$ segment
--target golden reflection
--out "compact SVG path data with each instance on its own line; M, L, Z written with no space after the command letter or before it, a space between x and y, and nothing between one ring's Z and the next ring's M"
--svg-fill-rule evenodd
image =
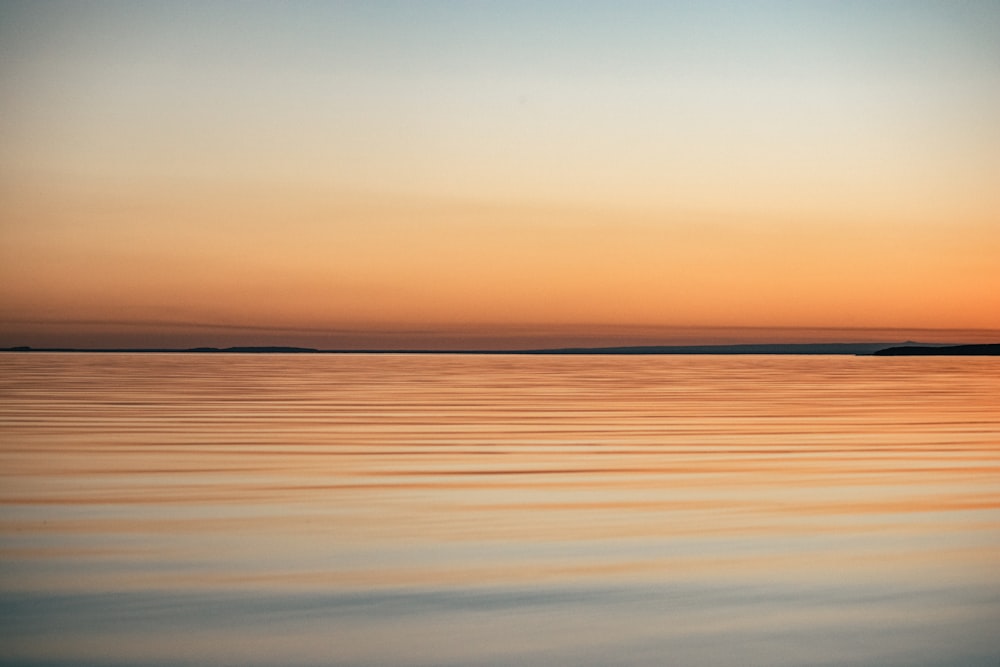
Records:
M522 600L525 590L555 601L568 590L603 591L547 607L558 620L612 603L649 642L671 618L711 635L714 625L696 614L730 617L733 629L759 638L796 619L808 633L833 625L853 628L875 590L883 618L905 618L894 630L916 641L933 627L979 627L977 618L1000 616L996 568L1000 542L1000 365L846 357L636 358L328 356L305 359L276 356L199 357L87 355L7 355L0 379L0 590L11 600L8 619L34 618L2 638L19 644L57 616L73 639L94 631L110 646L142 634L118 629L87 630L81 617L63 618L46 595L79 595L90 618L110 614L109 596L137 595L146 609L164 605L164 624L182 627L188 614L171 608L172 595L198 595L229 611L203 625L225 636L248 596L261 601L263 616L280 613L266 600L287 599L296 617L316 624L305 645L329 634L328 616L364 635L415 632L458 622L463 604L500 595L503 609L528 619L542 602ZM907 598L927 599L925 616L915 620ZM718 590L742 592L751 603L715 598ZM385 613L413 601L412 618ZM681 586L700 611L671 596ZM801 619L788 600L814 610ZM548 649L564 652L568 647L551 638ZM979 635L967 639L977 646L993 646Z

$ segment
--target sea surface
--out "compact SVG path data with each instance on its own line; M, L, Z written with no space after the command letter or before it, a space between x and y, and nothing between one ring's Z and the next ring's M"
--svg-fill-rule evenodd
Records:
M4 353L0 357L0 664L33 666L330 665L373 666L730 666L837 665L1000 666L1000 358L802 356L569 356Z

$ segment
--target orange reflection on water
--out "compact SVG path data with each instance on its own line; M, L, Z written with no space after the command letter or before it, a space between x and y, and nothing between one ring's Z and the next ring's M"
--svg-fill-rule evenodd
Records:
M287 612L300 621L295 650L278 637L260 655L291 663L323 662L331 631L350 647L359 664L424 664L437 654L467 665L490 660L500 633L468 625L467 604L497 627L524 634L540 621L550 639L522 645L530 663L555 654L571 665L582 658L569 638L583 632L595 643L595 665L636 642L658 648L635 664L658 664L652 656L674 649L708 665L713 646L743 636L757 661L776 665L805 647L786 630L812 638L858 632L859 619L875 614L902 640L875 639L859 659L906 665L913 647L933 635L942 659L1000 649L982 624L1000 618L1000 441L1000 362L988 359L905 359L842 357L636 357L108 355L11 354L0 356L0 538L2 589L13 600L5 642L23 657L44 658L46 628L61 623L65 655L129 661L144 641L161 662L184 657L138 628L94 627L47 604L50 595L82 595L81 614L110 619L107 596L139 596L159 625L189 634L190 594L219 606L219 618L199 617L198 633L234 643L253 633L256 621L243 618L244 595L259 601L261 617ZM458 650L430 640L446 627L463 627L483 643ZM189 644L187 658L236 660L243 652L206 649L207 640ZM425 654L383 651L385 637L419 637ZM765 649L763 638L781 635L785 643ZM609 624L608 608L629 622ZM106 652L80 653L88 641Z

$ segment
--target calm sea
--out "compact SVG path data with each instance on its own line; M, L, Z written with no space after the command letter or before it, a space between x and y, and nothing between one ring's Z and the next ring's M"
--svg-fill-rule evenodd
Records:
M355 665L359 666L606 665L872 665L999 666L1000 662L1000 359L819 356L509 356L78 354L8 353L0 362L0 665Z

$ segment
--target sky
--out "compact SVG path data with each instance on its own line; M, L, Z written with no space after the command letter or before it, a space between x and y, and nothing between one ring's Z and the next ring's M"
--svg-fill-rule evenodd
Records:
M468 349L547 346L852 340L1000 342L1000 2L214 2L93 2L0 2L0 345L111 347L290 344L325 348Z

